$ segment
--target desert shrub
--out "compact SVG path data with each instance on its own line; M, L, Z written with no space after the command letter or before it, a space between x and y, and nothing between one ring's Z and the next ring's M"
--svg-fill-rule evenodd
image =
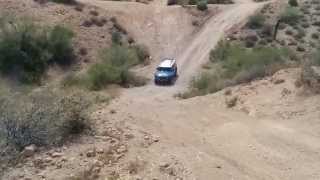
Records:
M304 61L301 69L301 73L297 80L295 84L298 87L303 87L303 90L308 93L317 94L319 94L320 92L320 68L320 49L316 49L315 51L309 60Z
M197 9L201 11L204 11L208 9L207 0L201 0L197 2Z
M221 81L221 78L218 73L202 73L199 77L194 79L192 82L192 87L196 87L199 92L197 93L202 94L206 94L215 92L222 89L224 86L224 82Z
M168 0L167 5L174 5L178 3L178 0Z
M64 27L60 26L55 26L51 31L48 38L49 50L51 57L49 62L54 63L56 63L60 65L70 65L74 59L73 49L72 44L72 39L74 35L72 31Z
M312 33L311 36L313 39L319 39L319 33Z
M42 76L46 71L50 63L65 64L69 64L73 58L73 49L71 44L71 40L73 36L72 32L64 27L58 26L53 27L53 28L38 26L27 20L5 18L1 18L0 27L0 72L5 75L13 75L21 81L27 83L31 83L40 82Z
M263 37L269 37L273 35L274 27L270 24L264 24L262 28L261 29L260 35Z
M231 0L207 0L208 4L230 4L234 2Z
M118 84L126 86L132 82L134 78L132 73L129 72L129 68L138 64L145 61L144 58L146 52L141 52L137 50L137 45L135 48L117 45L116 44L111 47L103 50L101 54L101 62L93 65L88 71L88 78L87 76L88 87L93 90L98 90L110 84Z
M287 7L282 13L280 18L282 22L292 25L294 25L298 23L300 18L301 18L301 15L298 9L294 7Z
M198 1L199 0L189 0L189 3L187 4L192 5L196 5Z
M313 54L311 60L311 65L320 66L320 48L317 48Z
M226 59L226 57L230 47L230 43L226 41L219 41L219 42L216 48L212 49L210 53L210 60L211 62L220 61Z
M177 5L175 4L182 5L196 5L202 1L206 1L208 5L209 4L230 4L234 2L231 0L168 0L168 5Z
M145 65L149 63L150 54L148 48L146 46L140 45L133 45L132 47L135 51L138 57L139 63L144 64L145 64Z
M280 49L272 47L262 47L254 48L251 50L245 49L240 45L235 45L239 47L234 47L232 51L231 50L225 61L223 61L223 67L225 70L225 76L229 78L234 78L242 72L248 72L252 74L244 80L249 81L253 79L267 75L268 67L274 64L284 64L285 60L287 59L289 54L287 49Z
M76 0L50 0L50 1L58 3L67 4L69 5L76 4Z
M59 93L47 90L43 91L39 91L28 94L8 94L5 96L0 98L0 131L9 146L12 146L21 151L26 146L33 144L40 146L53 146L60 145L71 135L78 134L82 132L90 126L85 111L89 105L89 104L82 95L77 94L69 95Z
M264 24L266 19L264 15L259 13L257 14L256 14L250 17L248 22L247 25L249 28L254 29L260 28L263 27Z
M297 30L297 34L295 36L296 39L301 39L305 37L306 35L306 34L303 28L298 28Z
M77 5L78 4L76 0L35 0L33 1L37 2L41 4L49 2L53 2L58 3L69 5Z
M231 85L248 82L257 78L263 77L271 74L287 65L288 60L292 54L290 50L283 48L278 48L265 46L249 49L245 48L243 44L233 44L226 42L221 41L218 45L215 50L211 51L210 59L214 59L216 63L215 69L210 70L207 72L194 79L191 84L192 89L188 92L181 95L183 98L206 94L215 92L224 88Z
M117 32L112 32L111 36L112 35L111 37L112 39L112 43L115 44L121 44L122 37L120 32L116 31Z
M298 1L296 0L289 0L288 3L289 5L294 7L298 6Z

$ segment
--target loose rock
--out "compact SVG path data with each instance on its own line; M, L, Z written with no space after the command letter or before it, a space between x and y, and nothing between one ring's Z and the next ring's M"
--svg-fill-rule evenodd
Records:
M37 149L38 148L34 145L30 145L30 146L25 147L22 153L24 155L22 156L28 157L33 156Z

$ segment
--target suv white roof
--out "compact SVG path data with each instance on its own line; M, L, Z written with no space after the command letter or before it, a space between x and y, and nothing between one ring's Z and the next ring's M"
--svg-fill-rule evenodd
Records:
M170 68L174 66L172 65L174 65L176 61L173 59L167 59L163 60L160 64L159 67Z

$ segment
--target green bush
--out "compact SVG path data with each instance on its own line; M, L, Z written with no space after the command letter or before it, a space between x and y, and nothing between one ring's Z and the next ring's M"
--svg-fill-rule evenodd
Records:
M168 0L167 5L174 5L178 3L178 0Z
M27 20L5 18L1 18L0 27L0 71L2 74L16 77L21 81L27 83L37 83L41 81L42 76L46 71L50 63L64 64L69 64L73 58L73 49L71 44L71 40L73 36L72 32L61 26L56 26L52 28L38 26Z
M219 42L216 48L212 49L210 53L210 60L211 62L220 61L224 60L228 54L227 54L229 50L230 46L230 43L229 43L225 41L219 41Z
M313 54L312 60L311 64L316 66L320 66L320 48L318 48Z
M133 66L137 65L145 61L146 52L138 48L140 46L131 47L121 46L116 44L111 47L103 50L101 54L101 62L93 65L88 71L88 75L87 80L89 88L93 90L99 90L104 87L110 84L119 84L125 86L132 83L134 78L133 74L129 72L129 68Z
M189 0L189 3L187 4L192 5L196 5L197 4L197 0Z
M49 34L48 42L49 46L49 51L52 55L52 56L50 60L51 63L56 63L60 65L70 65L70 64L74 58L74 56L72 44L72 39L74 35L72 31L64 27L60 26L55 26L51 31Z
M263 27L264 24L266 19L264 15L259 13L257 14L256 14L250 17L248 22L247 25L249 28L254 29L260 28Z
M115 44L121 44L122 37L120 32L116 31L117 32L112 32L112 38L111 36L112 40L112 43Z
M298 1L296 0L289 0L288 3L290 6L297 7L298 5Z
M294 25L298 23L301 17L301 13L300 12L297 8L293 7L287 7L283 13L282 13L280 18L282 22L292 25Z
M50 0L53 2L65 4L71 5L76 4L76 0Z
M190 92L183 94L183 98L206 94L215 92L224 88L231 85L235 85L241 83L245 83L257 78L266 76L271 74L287 65L288 60L292 54L288 49L271 47L266 46L249 49L245 48L243 44L232 44L228 42L221 41L216 48L217 49L211 51L210 57L211 61L215 63L214 68L194 79L191 84L192 88Z
M201 11L204 11L208 9L207 0L201 0L197 2L197 9Z
M3 136L2 138L6 139L6 143L19 150L21 150L26 146L33 144L40 146L52 146L61 145L70 135L77 134L90 127L90 124L84 111L88 108L89 104L83 96L78 94L68 95L46 90L47 91L39 91L28 94L8 94L0 97L0 132Z
M248 50L237 44L238 47L231 48L226 60L222 64L225 71L224 77L233 78L240 74L238 73L252 71L252 74L241 81L249 81L253 79L267 75L268 71L268 67L274 64L284 64L285 60L288 58L288 54L287 49L281 49L270 47L265 47L253 48L252 50Z

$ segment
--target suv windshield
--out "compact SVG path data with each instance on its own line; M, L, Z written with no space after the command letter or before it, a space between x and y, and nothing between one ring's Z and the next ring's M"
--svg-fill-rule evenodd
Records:
M162 67L158 67L157 70L160 71L164 71L168 72L169 71L173 71L173 69L171 68Z

